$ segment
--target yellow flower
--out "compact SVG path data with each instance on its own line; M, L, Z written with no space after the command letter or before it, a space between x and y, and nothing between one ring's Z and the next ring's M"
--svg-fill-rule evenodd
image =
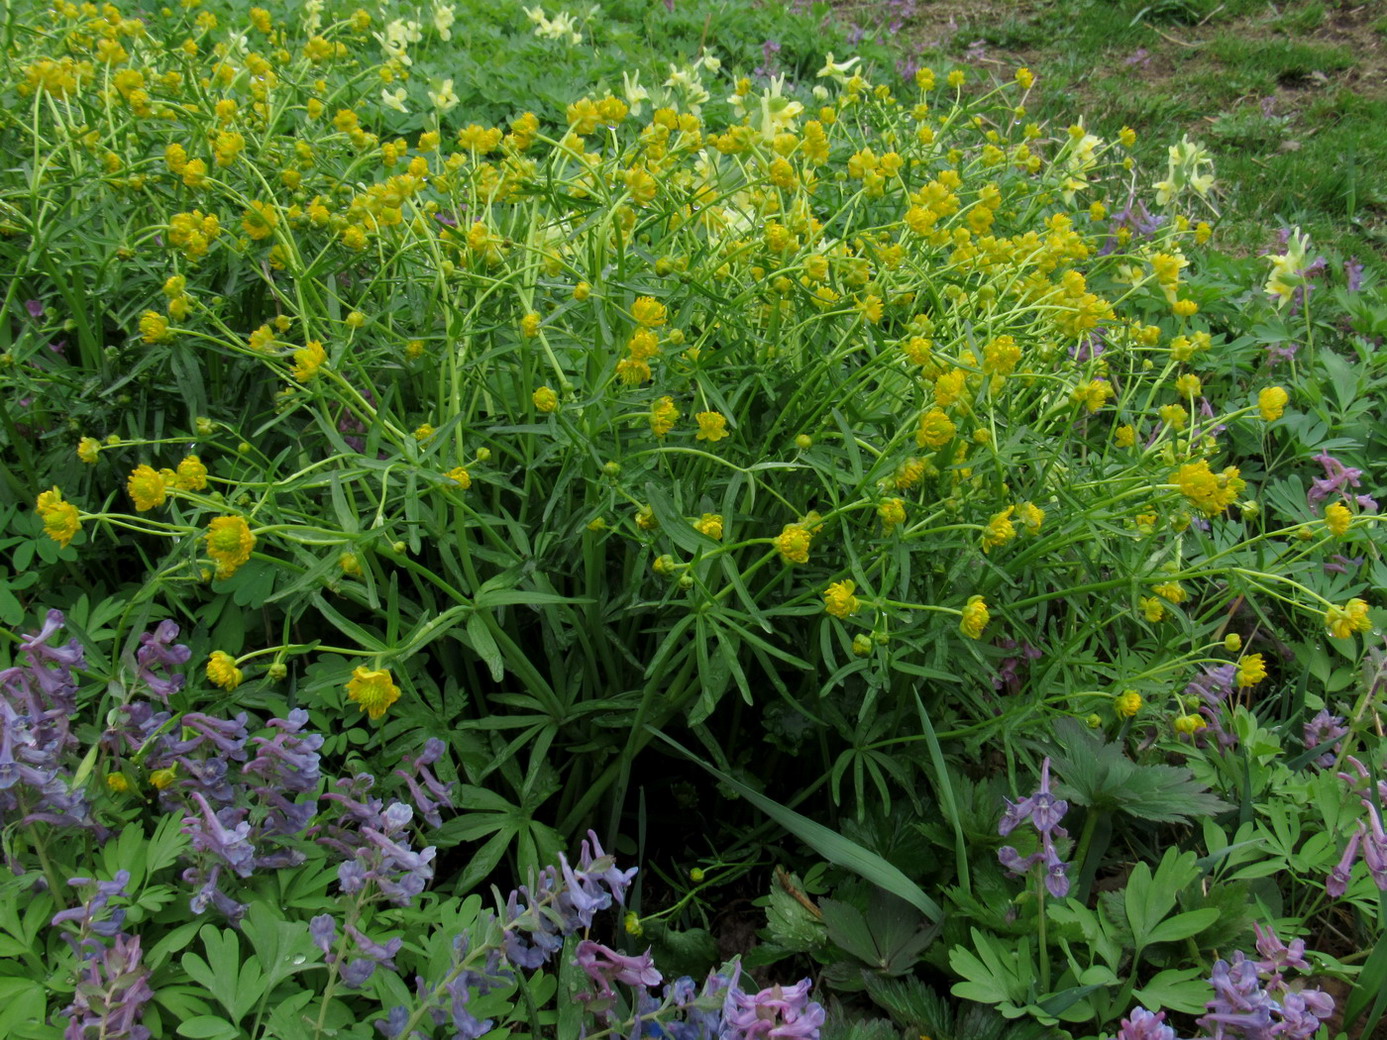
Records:
M1003 335L991 340L984 349L983 371L990 374L1009 375L1014 371L1021 358L1021 351L1013 336Z
M956 368L938 376L935 382L935 397L939 407L947 407L961 397L965 389L967 372L960 368Z
M36 502L36 509L43 521L45 534L65 549L80 529L79 511L73 504L63 501L60 490L55 486L52 490L40 493Z
M206 667L206 674L209 681L215 685L229 692L235 690L243 680L243 673L237 666L234 658L223 651L218 650L211 654Z
M775 540L776 547L785 563L808 563L811 536L810 530L799 524L786 524Z
M1030 502L1024 502L1018 508L1017 516L1026 528L1028 533L1034 536L1039 533L1046 515L1044 510Z
M1124 424L1117 428L1114 435L1114 440L1117 446L1121 448L1130 448L1135 444L1136 434L1135 428L1129 424Z
M1156 594L1171 603L1179 604L1185 601L1187 597L1186 590L1176 581L1155 586L1153 590Z
M889 533L897 526L905 522L906 517L905 504L903 498L893 497L884 500L878 507L877 511L882 523L884 532Z
M1327 633L1333 638L1348 638L1355 632L1369 632L1372 628L1372 622L1368 615L1369 605L1361 598L1353 598L1342 608L1332 605L1327 609L1325 620Z
M647 328L652 328L664 325L667 319L667 308L652 297L645 296L637 299L632 306L632 318L640 325Z
M270 236L278 225L279 219L273 204L257 201L251 202L243 217L242 228L250 238L257 241L262 240Z
M1277 385L1260 390L1258 397L1258 406L1261 417L1266 421L1271 422L1280 418L1289 399L1287 391Z
M856 612L860 606L858 598L854 595L855 584L851 579L830 584L824 593L825 611L831 616L844 619Z
M170 333L167 319L160 313L151 310L143 313L139 320L139 329L142 340L147 344L153 344L167 341L172 338Z
M207 487L208 470L197 455L189 455L179 462L176 473L175 486L181 490L200 491Z
M699 427L695 440L706 440L710 442L715 442L729 436L726 427L727 420L723 415L715 411L696 412L695 418Z
M225 516L215 518L211 521L205 537L209 556L217 563L216 577L220 580L228 579L243 565L247 562L256 543L256 539L245 519L239 516Z
M1021 67L1016 70L1015 77L1017 83L1024 89L1028 89L1033 85L1035 78L1031 70L1027 67Z
M934 408L921 415L916 433L917 446L939 448L950 441L955 435L956 427L947 414L938 408Z
M715 540L722 540L725 523L721 514L705 513L698 520L693 523L694 528L706 536Z
M541 323L541 317L538 313L530 312L523 316L520 322L520 326L522 334L525 338L533 338L537 337Z
M98 460L101 444L97 439L90 437L83 437L79 442L76 453L81 462L94 465Z
M1183 397L1197 397L1201 393L1202 387L1201 381L1198 376L1187 372L1176 379L1176 390Z
M1160 622L1165 616L1166 610L1163 600L1157 597L1141 597L1138 602L1146 621L1153 623Z
M990 621L990 614L982 595L973 595L967 602L961 613L960 630L966 636L973 639L980 639L986 627Z
M1228 508L1246 487L1236 467L1228 467L1220 474L1213 473L1204 459L1197 462L1185 464L1174 475L1173 481L1185 497L1197 508L1207 516L1214 516Z
M1129 718L1137 714L1143 705L1143 699L1138 691L1129 689L1114 697L1114 710L1119 716Z
M169 767L153 771L150 775L150 782L156 789L163 790L167 788L173 783L176 778L176 767Z
M650 531L658 529L659 524L650 505L645 505L640 507L637 511L635 519L637 525L641 530Z
M1180 299L1175 301L1172 307L1173 313L1180 317L1190 317L1197 313L1199 309L1198 305L1194 300L1188 299Z
M1173 724L1176 731L1181 734L1190 735L1207 727L1207 723L1203 716L1196 714L1177 716Z
M532 401L536 409L542 413L551 413L558 408L558 400L556 392L547 386L541 386L532 393Z
M123 773L115 772L107 774L105 781L107 788L112 792L118 794L128 793L132 786L127 778Z
M305 346L296 350L293 355L295 363L293 374L294 379L301 383L306 383L315 378L319 371L328 361L326 352L321 342L317 340L310 340Z
M414 430L412 435L417 442L422 443L426 442L434 436L436 432L435 428L429 423L423 423Z
M164 505L167 498L167 485L163 474L148 465L141 465L132 472L127 482L127 489L137 511L147 511Z
M1342 538L1346 536L1350 528L1353 517L1352 512L1340 502L1334 502L1325 508L1324 519L1326 526L1335 537Z
M616 373L619 379L626 385L638 385L650 380L652 375L651 368L646 361L633 358L624 358L616 365Z
M444 475L465 490L471 487L472 481L469 471L465 467L457 466Z
M1082 403L1089 413L1095 413L1101 409L1105 403L1113 394L1112 386L1104 379L1093 379L1080 384L1071 392L1071 398L1077 403Z
M345 685L349 700L357 703L360 711L366 711L372 720L381 718L388 708L400 698L400 691L393 681L390 671L386 669L371 670L359 665L354 671L352 679Z
M1236 671L1236 686L1241 687L1250 687L1259 683L1267 677L1267 671L1262 654L1249 654L1239 660Z
M676 560L671 554L662 554L655 559L652 564L652 569L656 574L667 577L675 575L679 568Z
M991 548L1007 544L1016 537L1015 527L1010 518L1016 507L1010 506L993 516L985 526L982 537L982 548L985 553L990 552Z
M652 405L649 420L652 432L656 437L663 438L674 426L680 415L671 396L663 396Z

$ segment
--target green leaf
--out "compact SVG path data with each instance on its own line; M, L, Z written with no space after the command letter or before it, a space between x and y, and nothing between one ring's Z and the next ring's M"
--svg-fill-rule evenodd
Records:
M914 882L887 860L826 827L813 821L769 798L702 760L672 739L653 727L647 727L649 732L674 748L714 776L829 861L851 871L912 905L932 921L939 922L945 917L942 909Z
M46 1014L46 995L44 987L39 982L25 978L0 978L0 1036L11 1036L19 1025L43 1022Z
M1206 1010L1210 989L1209 984L1202 969L1166 969L1154 976L1146 985L1133 990L1133 995L1150 1011L1170 1010L1188 1014L1199 1014Z
M234 1040L241 1035L240 1030L223 1019L213 1016L199 1016L180 1022L177 1027L178 1035L196 1040Z
M1184 939L1198 934L1218 920L1220 912L1217 908L1210 907L1179 914L1161 921L1146 936L1147 943L1166 942Z

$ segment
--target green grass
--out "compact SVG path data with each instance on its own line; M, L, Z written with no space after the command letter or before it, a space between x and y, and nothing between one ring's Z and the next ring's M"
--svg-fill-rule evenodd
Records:
M1082 115L1088 128L1106 137L1129 125L1139 132L1138 158L1150 169L1163 169L1166 147L1186 134L1210 147L1215 156L1220 212L1216 244L1237 252L1260 252L1282 224L1300 225L1318 242L1387 272L1387 191L1370 172L1387 168L1387 141L1379 130L1387 121L1384 63L1370 44L1387 30L1387 19L1360 26L1350 5L1331 0L1294 0L1274 5L1264 0L1020 0L1010 4L981 4L927 59L962 58L970 43L982 40L989 58L1029 65L1042 79L1033 110L1040 117L1067 125ZM917 21L907 23L897 39L941 39L928 0L923 0Z

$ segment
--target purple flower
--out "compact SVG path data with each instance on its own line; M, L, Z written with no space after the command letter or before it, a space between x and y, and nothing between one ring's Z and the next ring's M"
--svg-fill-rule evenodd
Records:
M31 318L35 320L41 319L44 314L44 305L40 300L34 299L30 299L24 302L26 310Z
M1271 926L1264 928L1254 922L1254 932L1256 936L1256 949L1261 958L1255 965L1259 973L1273 975L1279 977L1283 969L1292 967L1307 973L1311 971L1311 965L1304 959L1305 941L1300 938L1295 939L1288 945L1281 941Z
M1164 1024L1165 1012L1153 1013L1140 1006L1133 1010L1129 1018L1123 1020L1119 1031L1114 1040L1177 1040L1174 1029Z
M191 656L191 650L187 645L173 643L180 631L179 626L169 619L159 623L154 632L141 634L140 646L136 652L137 672L139 678L166 703L169 697L180 690L187 677L180 673L175 674L172 669L187 663ZM162 676L155 672L156 668L163 672Z
M1322 709L1317 715L1303 726L1303 741L1306 748L1311 749L1329 745L1328 751L1313 760L1314 764L1322 768L1329 768L1334 765L1340 741L1349 732L1342 717L1332 714L1326 709Z
M336 940L336 920L331 914L320 914L311 919L309 923L309 930L313 943L326 955L330 954L332 947Z
M196 792L191 796L201 814L185 817L182 831L190 835L193 849L210 853L241 877L249 877L253 871L255 851L249 840L251 825L243 820L246 810L227 808L214 813L206 799L201 793Z
M1346 288L1349 293L1355 293L1360 290L1363 282L1364 266L1355 256L1348 259L1344 264L1344 268Z
M155 996L149 982L149 970L142 965L141 938L121 934L116 936L111 946L102 950L99 956L89 959L79 978L72 1002L62 1013L68 1022L63 1040L87 1040L96 1036L107 1040L148 1040L151 1031L139 1024L145 1005Z
M824 1007L808 999L813 980L807 978L791 987L772 986L750 995L734 984L728 991L724 1004L724 1037L728 1040L755 1040L761 1038L817 1040L825 1018Z
M1364 834L1364 827L1361 822L1351 836L1338 864L1332 870L1326 881L1326 893L1332 898L1339 898L1343 896L1351 877L1352 868L1357 858L1361 841Z
M445 749L445 743L437 737L427 739L423 750L413 759L404 759L405 769L396 770L394 774L403 778L410 791L415 810L433 827L442 826L442 818L438 811L440 807L455 808L451 796L452 784L442 784L428 767L440 759Z
M277 731L272 738L256 737L250 739L256 747L255 758L242 767L242 775L261 777L266 790L284 790L292 792L307 792L316 788L320 780L320 757L318 753L324 742L324 737L319 734L302 735L301 731L310 718L306 709L298 708L291 711L287 719L270 719L269 726Z
M1345 466L1341 461L1327 453L1322 453L1313 457L1325 469L1325 478L1313 480L1311 488L1307 495L1307 501L1314 508L1331 495L1342 493L1345 484L1353 488L1359 488L1363 471L1357 468Z

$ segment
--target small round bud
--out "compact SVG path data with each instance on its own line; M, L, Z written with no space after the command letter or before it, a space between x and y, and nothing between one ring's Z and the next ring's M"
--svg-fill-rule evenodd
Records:
M249 454L253 449L252 445L249 442L243 441L238 444L237 449L238 454L245 455Z
M215 431L215 425L212 419L205 416L198 416L194 421L194 427L195 431L199 436L204 437L210 436Z
M806 451L813 447L814 441L811 435L801 433L795 437L795 444L798 449L802 451Z
M1236 653L1240 651L1242 647L1242 641L1241 636L1237 633L1230 633L1225 638L1223 642L1224 649L1231 653Z
M276 661L269 666L267 673L268 678L273 681L281 681L287 677L287 667L282 661Z
M477 449L475 457L477 462L487 462L491 457L491 449L484 447Z
M698 867L694 867L689 872L690 879L696 883L702 882L705 878L705 873L703 869Z
M397 554L402 555L407 551L407 546L405 542L401 541L396 541L392 543L392 551Z
M620 475L622 468L620 464L614 461L609 461L603 465L604 474L610 477L614 478Z
M860 634L854 637L852 644L852 650L855 655L860 657L864 657L870 654L873 648L873 642L870 636L864 634Z

